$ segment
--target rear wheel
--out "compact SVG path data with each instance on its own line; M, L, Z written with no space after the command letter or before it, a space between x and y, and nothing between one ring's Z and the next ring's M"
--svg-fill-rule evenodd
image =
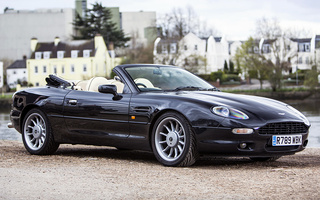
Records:
M41 110L37 109L31 109L27 114L24 120L22 130L22 137L24 145L28 152L32 154L41 155L53 154L58 148L59 144L55 142L53 136L49 122L46 116Z
M173 112L169 112L164 114L157 120L153 129L152 136L152 148L155 156L163 165L170 166L190 166L195 163L198 157L198 153L196 147L196 142L194 134L187 120L181 115L177 113Z
M282 156L276 156L274 157L249 157L252 161L269 162L267 161L271 162L276 160L280 158Z

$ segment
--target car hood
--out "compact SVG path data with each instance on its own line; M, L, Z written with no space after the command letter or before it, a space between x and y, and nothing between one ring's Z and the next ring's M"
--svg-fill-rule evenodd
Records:
M187 98L191 101L200 101L203 103L212 104L212 107L217 106L225 106L231 108L237 109L245 113L249 116L250 121L255 119L260 121L261 120L268 123L285 121L300 122L304 122L308 125L305 117L301 114L289 109L287 104L272 99L261 97L249 95L244 95L228 93L212 91L181 91L174 94Z

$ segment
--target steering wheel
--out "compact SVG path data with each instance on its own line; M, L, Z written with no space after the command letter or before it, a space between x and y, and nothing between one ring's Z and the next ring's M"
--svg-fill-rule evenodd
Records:
M145 84L141 83L136 83L136 84L138 87L141 86L145 88L147 88L147 86Z

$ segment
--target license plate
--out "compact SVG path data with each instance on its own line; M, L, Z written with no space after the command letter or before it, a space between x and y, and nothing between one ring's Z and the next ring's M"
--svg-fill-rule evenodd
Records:
M302 143L302 135L274 135L272 138L272 146L286 146L301 145Z

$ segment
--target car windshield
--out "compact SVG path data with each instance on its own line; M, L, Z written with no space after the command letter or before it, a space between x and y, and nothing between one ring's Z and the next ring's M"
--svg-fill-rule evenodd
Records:
M192 90L217 90L217 89L205 81L193 74L183 69L177 67L163 66L150 66L146 67L129 67L125 68L125 69L134 81L140 90L141 91L154 91L158 90L167 91Z

